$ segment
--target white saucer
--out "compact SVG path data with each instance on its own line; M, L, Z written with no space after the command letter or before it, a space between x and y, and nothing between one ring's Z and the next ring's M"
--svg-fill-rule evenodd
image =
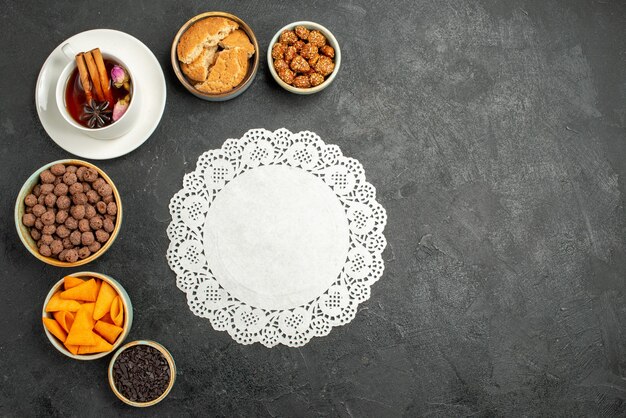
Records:
M77 34L63 42L50 54L43 66L38 77L35 93L36 108L43 127L55 143L65 150L79 157L98 160L115 158L126 154L136 149L146 141L157 127L164 110L166 99L166 90L165 79L161 67L153 53L140 41L132 36L120 31L105 29L96 29ZM134 74L139 74L142 92L142 115L135 126L124 136L110 140L98 140L85 135L69 126L60 113L55 101L55 93L56 83L61 72L67 63L67 59L60 48L67 42L77 51L89 50L98 47L111 50L115 50L115 54L131 68Z

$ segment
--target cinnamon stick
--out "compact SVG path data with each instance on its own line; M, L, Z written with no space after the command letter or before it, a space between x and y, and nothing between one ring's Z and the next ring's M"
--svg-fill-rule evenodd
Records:
M90 81L88 72L83 55L83 53L80 53L75 56L77 67L79 72L80 80L84 90L86 98L87 103L91 103L92 97L91 83Z
M104 101L105 99L104 93L101 85L96 64L95 63L91 52L86 52L83 54L87 66L90 78L92 82L97 100L100 102Z
M110 85L110 81L108 75L103 59L101 52L99 48L96 48L90 51L95 61L98 73L100 84L105 98L109 103L110 106L113 106L113 97Z

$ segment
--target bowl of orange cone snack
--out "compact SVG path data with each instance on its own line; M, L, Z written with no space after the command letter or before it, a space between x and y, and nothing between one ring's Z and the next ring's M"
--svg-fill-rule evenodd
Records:
M132 325L133 313L131 301L123 287L111 277L103 274L91 272L80 272L65 277L54 285L47 296L43 306L42 319L46 335L55 348L67 356L79 360L93 360L106 356L118 348L127 336Z

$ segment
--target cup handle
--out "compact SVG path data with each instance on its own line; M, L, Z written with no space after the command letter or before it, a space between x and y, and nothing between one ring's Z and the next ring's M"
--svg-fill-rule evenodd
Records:
M46 91L41 87L38 92L38 96L39 108L43 111L47 111L47 98ZM68 60L73 61L75 58L76 53L68 42L61 47L61 51ZM45 85L45 80L46 76L44 73L44 78L40 84L41 86Z

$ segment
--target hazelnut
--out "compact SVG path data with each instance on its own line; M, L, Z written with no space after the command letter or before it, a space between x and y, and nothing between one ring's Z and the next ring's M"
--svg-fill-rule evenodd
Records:
M97 191L102 185L106 184L105 180L101 178L99 178L93 182L91 186L93 189Z
M58 255L58 259L61 261L65 261L65 257L67 252L67 249L63 249Z
M46 195L52 193L55 187L53 184L44 184L42 185L41 186L41 195Z
M279 38L279 42L284 44L293 45L297 40L298 42L298 37L294 31L288 30L284 30L281 34Z
M66 169L64 165L60 163L53 165L50 169L51 173L56 176L61 176L65 173Z
M61 224L63 224L67 219L69 215L67 211L65 210L59 210L56 215L56 223Z
M70 209L70 213L73 218L77 220L80 220L84 218L85 214L85 206L81 204L82 205L76 205L71 207Z
M107 214L112 215L116 215L117 213L117 206L115 202L109 202L107 206Z
M77 181L77 177L75 173L70 172L66 171L66 172L63 176L63 181L66 185L70 186L76 183Z
M54 224L56 216L54 212L51 210L49 210L42 214L40 219L44 225L50 225Z
M31 214L24 214L22 218L22 222L25 226L30 227L34 226L36 219L35 215Z
M47 235L51 235L55 233L56 231L56 225L52 224L53 225L45 225L41 230L44 235L49 234Z
M26 206L31 207L35 206L37 203L37 198L34 194L30 194L26 196L24 201Z
M78 181L82 182L85 181L84 178L84 173L87 171L88 167L82 166L77 168L76 173L78 180Z
M40 177L41 183L46 184L51 184L55 181L56 177L50 170L44 170L40 175Z
M74 194L72 197L72 201L74 205L83 205L87 203L88 201L87 195L86 194L81 192L81 193Z
M278 72L279 78L285 82L285 83L290 84L293 82L295 75L290 69L283 69Z
M306 27L302 26L296 26L294 29L294 31L299 38L303 40L307 40L309 35L309 31Z
M42 215L46 212L46 209L43 205L39 204L38 204L33 207L33 213L36 217L40 217Z
M307 60L311 58L316 54L318 53L318 47L314 45L310 44L305 44L302 48L300 52L300 55Z
M97 189L98 194L101 196L105 197L110 196L113 194L113 190L111 186L108 184L104 183L103 185L98 188Z
M107 205L105 202L101 201L96 203L96 210L101 214L105 214L107 210ZM37 216L36 212L35 215ZM33 210L34 212L34 207Z
M89 220L85 219L80 219L78 223L78 230L80 230L82 232L86 232L90 230Z
M64 224L68 229L73 230L77 229L78 225L78 221L74 218L70 216L66 219L66 220Z
M295 77L292 85L295 87L300 88L310 88L311 86L309 76L305 75L301 75L296 77Z
M90 204L96 204L99 200L100 202L101 198L99 194L94 190L88 190L90 191L86 192L87 197Z
M320 53L330 58L334 58L335 56L335 51L333 47L329 45L325 45L319 48Z
M114 223L111 219L107 218L102 221L102 227L105 231L109 233L113 232L113 231L115 227ZM96 228L94 229L98 229L100 228Z
M53 254L49 245L44 244L39 247L39 253L43 256L45 257L49 257Z
M79 183L77 182L69 186L69 192L71 195L75 195L75 194L84 192L84 188L82 183Z
M54 195L55 195L58 197L62 196L67 194L68 192L69 187L64 183L60 183L56 185L53 191Z
M99 242L95 241L90 245L88 246L89 250L93 253L95 253L101 249L101 245Z
M87 246L91 245L95 240L93 232L89 231L85 232L83 232L81 236L81 241L82 245Z
M93 218L96 214L96 210L93 205L87 204L85 206L85 219L89 220L89 219Z
M68 209L71 205L71 201L69 197L67 196L59 196L56 201L56 204L59 209L63 210Z
M56 228L56 233L58 237L63 239L68 237L70 235L71 231L65 225L61 225Z
M309 33L308 39L309 43L318 47L323 47L326 43L326 38L320 31L316 30L311 30Z
M309 78L311 86L317 86L323 83L324 81L324 77L320 74L316 72L309 74Z
M61 240L59 239L55 239L50 245L50 247L52 251L52 253L56 255L60 253L63 249L63 245Z
M91 254L91 252L88 247L83 247L78 250L78 255L80 259L84 259L89 257Z
M110 236L111 235L102 229L95 231L95 235L98 242L103 243L105 243L109 238Z
M81 239L82 235L81 231L77 230L74 231L73 230L69 237L72 244L76 246L80 245L81 243Z
M98 173L95 169L89 168L83 174L84 181L91 182L93 182L98 179Z
M281 43L277 43L273 45L272 49L272 53L271 55L274 60L279 60L283 59L286 49L285 45Z
M304 73L309 71L310 67L307 61L301 56L297 55L293 59L290 64L290 67L294 72L299 73Z
M98 215L93 217L89 220L90 229L94 230L98 230L102 228L103 228L104 222L102 218Z
M65 260L68 262L73 263L77 261L79 257L78 252L77 250L72 248L73 249L68 249L66 254L65 256Z
M51 234L47 234L43 233L41 237L41 241L42 245L46 245L49 246L54 240L54 239Z
M44 201L45 205L50 208L55 206L56 200L57 200L57 196L56 195L51 193L46 195Z

